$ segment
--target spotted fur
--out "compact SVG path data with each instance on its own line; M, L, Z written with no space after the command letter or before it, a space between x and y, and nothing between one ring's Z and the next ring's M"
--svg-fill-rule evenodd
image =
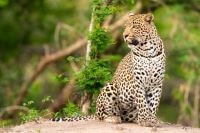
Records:
M101 121L111 122L115 123L128 122L134 122L139 124L143 126L155 126L159 124L156 116L156 112L158 108L161 96L162 88L162 82L164 77L165 69L165 56L163 43L158 34L155 26L153 22L153 16L151 13L134 15L135 14L130 13L127 20L125 25L125 29L123 35L124 39L131 51L123 58L118 67L111 82L105 85L102 89L98 97L96 104L96 115L91 119L97 119ZM89 120L91 118L86 117L85 120Z

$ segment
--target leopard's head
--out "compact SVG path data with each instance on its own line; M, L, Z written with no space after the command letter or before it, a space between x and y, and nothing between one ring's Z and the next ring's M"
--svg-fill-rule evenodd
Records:
M145 14L137 14L129 13L128 18L125 24L125 29L123 35L125 41L132 50L142 53L148 52L155 51L156 48L157 50L160 44L155 41L159 41L159 36L158 36L156 28L153 21L154 17L153 14L149 13Z

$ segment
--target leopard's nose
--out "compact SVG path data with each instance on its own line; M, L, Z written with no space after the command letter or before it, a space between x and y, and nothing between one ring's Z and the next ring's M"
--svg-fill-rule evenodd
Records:
M132 39L132 43L130 43L136 46L138 43L139 45L139 41L136 39Z

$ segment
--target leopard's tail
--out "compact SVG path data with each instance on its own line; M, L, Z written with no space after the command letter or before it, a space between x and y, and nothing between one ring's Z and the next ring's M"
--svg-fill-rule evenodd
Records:
M85 115L87 116L83 116L71 117L65 117L61 118L63 117L57 118L52 118L51 121L59 122L60 121L66 121L70 122L77 121L85 121L96 120L96 116L94 115Z

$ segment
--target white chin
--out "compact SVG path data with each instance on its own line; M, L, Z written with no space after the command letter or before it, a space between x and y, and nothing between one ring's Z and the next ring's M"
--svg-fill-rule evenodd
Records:
M128 44L128 46L129 48L133 48L134 46L132 44Z

